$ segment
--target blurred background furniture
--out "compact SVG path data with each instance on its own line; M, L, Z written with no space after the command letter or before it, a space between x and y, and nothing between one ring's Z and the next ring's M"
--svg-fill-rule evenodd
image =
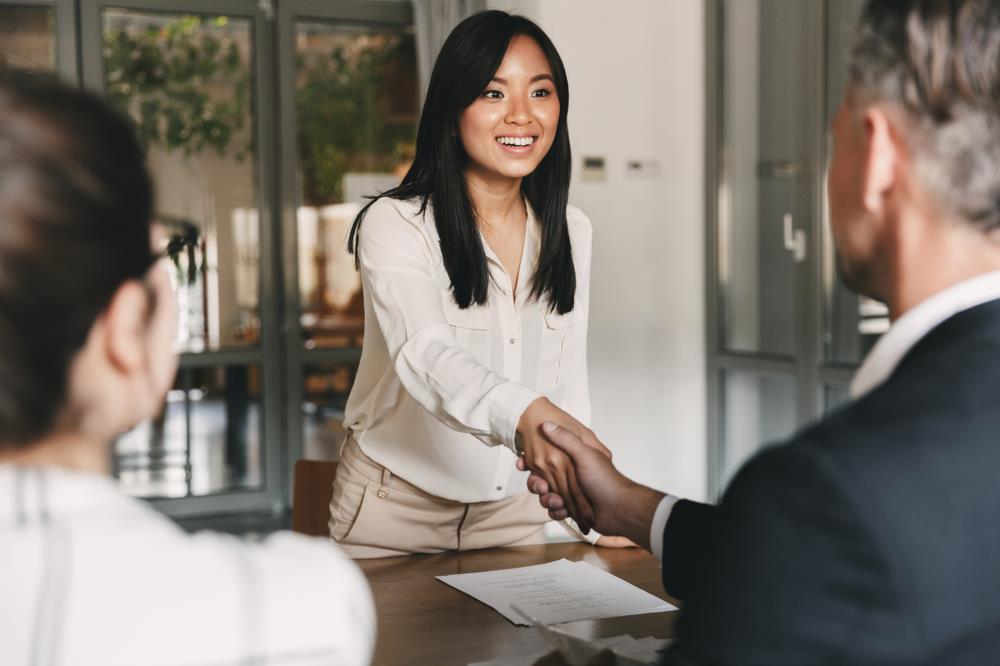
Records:
M330 461L299 459L295 465L294 472L292 514L292 531L311 536L328 536L329 508L333 493L332 486L339 463Z

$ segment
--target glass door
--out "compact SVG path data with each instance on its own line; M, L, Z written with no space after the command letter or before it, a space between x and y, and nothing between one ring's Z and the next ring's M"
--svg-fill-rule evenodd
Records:
M81 3L84 83L133 117L147 153L157 192L156 220L181 251L176 257L173 283L180 313L175 344L181 355L179 374L160 415L118 439L113 466L124 491L151 499L173 515L282 507L281 402L283 377L273 281L261 277L273 275L271 202L275 198L276 164L266 129L273 122L270 31L266 11L251 3L234 0L176 2L91 0Z
M336 459L343 439L344 408L360 361L364 327L364 313L360 278L346 244L351 222L370 197L399 184L413 156L418 115L418 81L411 5L406 2L371 3L362 8L355 3L293 0L281 3L278 18L281 73L282 145L284 163L295 167L284 172L283 240L287 311L289 458Z
M822 38L822 3L818 0L728 0L715 4L714 20L718 30L712 70L717 96L714 107L715 145L710 147L709 167L715 170L713 207L714 224L710 224L709 365L712 450L709 485L712 496L718 494L738 467L763 443L781 439L795 430L809 408L800 388L808 378L808 299L815 248L818 154L815 137L819 94L816 72L819 60L812 46Z
M855 22L864 0L717 0L708 6L709 133L707 155L708 201L709 493L717 498L737 468L764 444L779 441L848 399L848 386L855 367L888 323L881 305L860 298L839 284L825 206L825 177L829 146L828 129L844 86Z

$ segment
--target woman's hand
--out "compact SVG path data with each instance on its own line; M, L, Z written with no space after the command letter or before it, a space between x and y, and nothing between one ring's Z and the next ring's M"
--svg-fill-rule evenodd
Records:
M590 502L580 489L572 463L567 455L549 442L542 432L541 427L544 422L556 423L573 432L585 443L610 458L610 451L599 442L593 432L545 398L539 398L532 402L521 416L517 429L518 444L524 458L517 467L529 470L546 481L549 487L563 498L571 515L577 519L578 526L585 535L589 531L594 515Z
M604 454L610 460L612 456L610 450L599 441L594 432L585 426L572 416L552 403L547 398L541 397L529 404L520 419L517 432L523 436L521 427L528 427L538 432L541 425L546 422L554 423L573 432L582 442Z
M621 536L602 535L598 539L595 545L600 547L615 548L636 548L638 545L626 537Z

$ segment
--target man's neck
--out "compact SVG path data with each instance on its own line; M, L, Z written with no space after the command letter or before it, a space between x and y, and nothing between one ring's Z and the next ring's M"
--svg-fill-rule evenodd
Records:
M895 269L886 295L892 321L935 294L955 285L980 275L1000 270L1000 239L988 236L961 221L943 221L933 224L908 224L906 219L899 227L909 230L899 234L895 259L892 263Z

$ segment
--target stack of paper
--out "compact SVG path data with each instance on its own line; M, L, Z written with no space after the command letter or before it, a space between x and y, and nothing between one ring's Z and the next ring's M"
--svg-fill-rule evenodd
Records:
M606 651L614 658L607 663L613 663L617 666L642 666L658 663L662 652L671 641L653 638L636 639L629 635L624 635L600 639L585 639L566 631L541 625L538 628L554 648L559 651L570 666L584 666L592 661L599 654Z
M487 572L439 576L439 580L489 605L515 624L530 626L537 624L552 624L676 610L674 606L609 573L584 562L574 562L563 559L545 564Z
M642 639L636 639L629 635L624 635L607 638L588 640L557 629L539 626L553 648L559 652L569 666L585 666L601 654L602 659L601 663L612 663L616 666L648 666L659 663L662 652L671 641L649 637ZM471 663L468 666L533 666L551 651L541 650L524 650L487 661ZM611 658L604 660L605 655Z

